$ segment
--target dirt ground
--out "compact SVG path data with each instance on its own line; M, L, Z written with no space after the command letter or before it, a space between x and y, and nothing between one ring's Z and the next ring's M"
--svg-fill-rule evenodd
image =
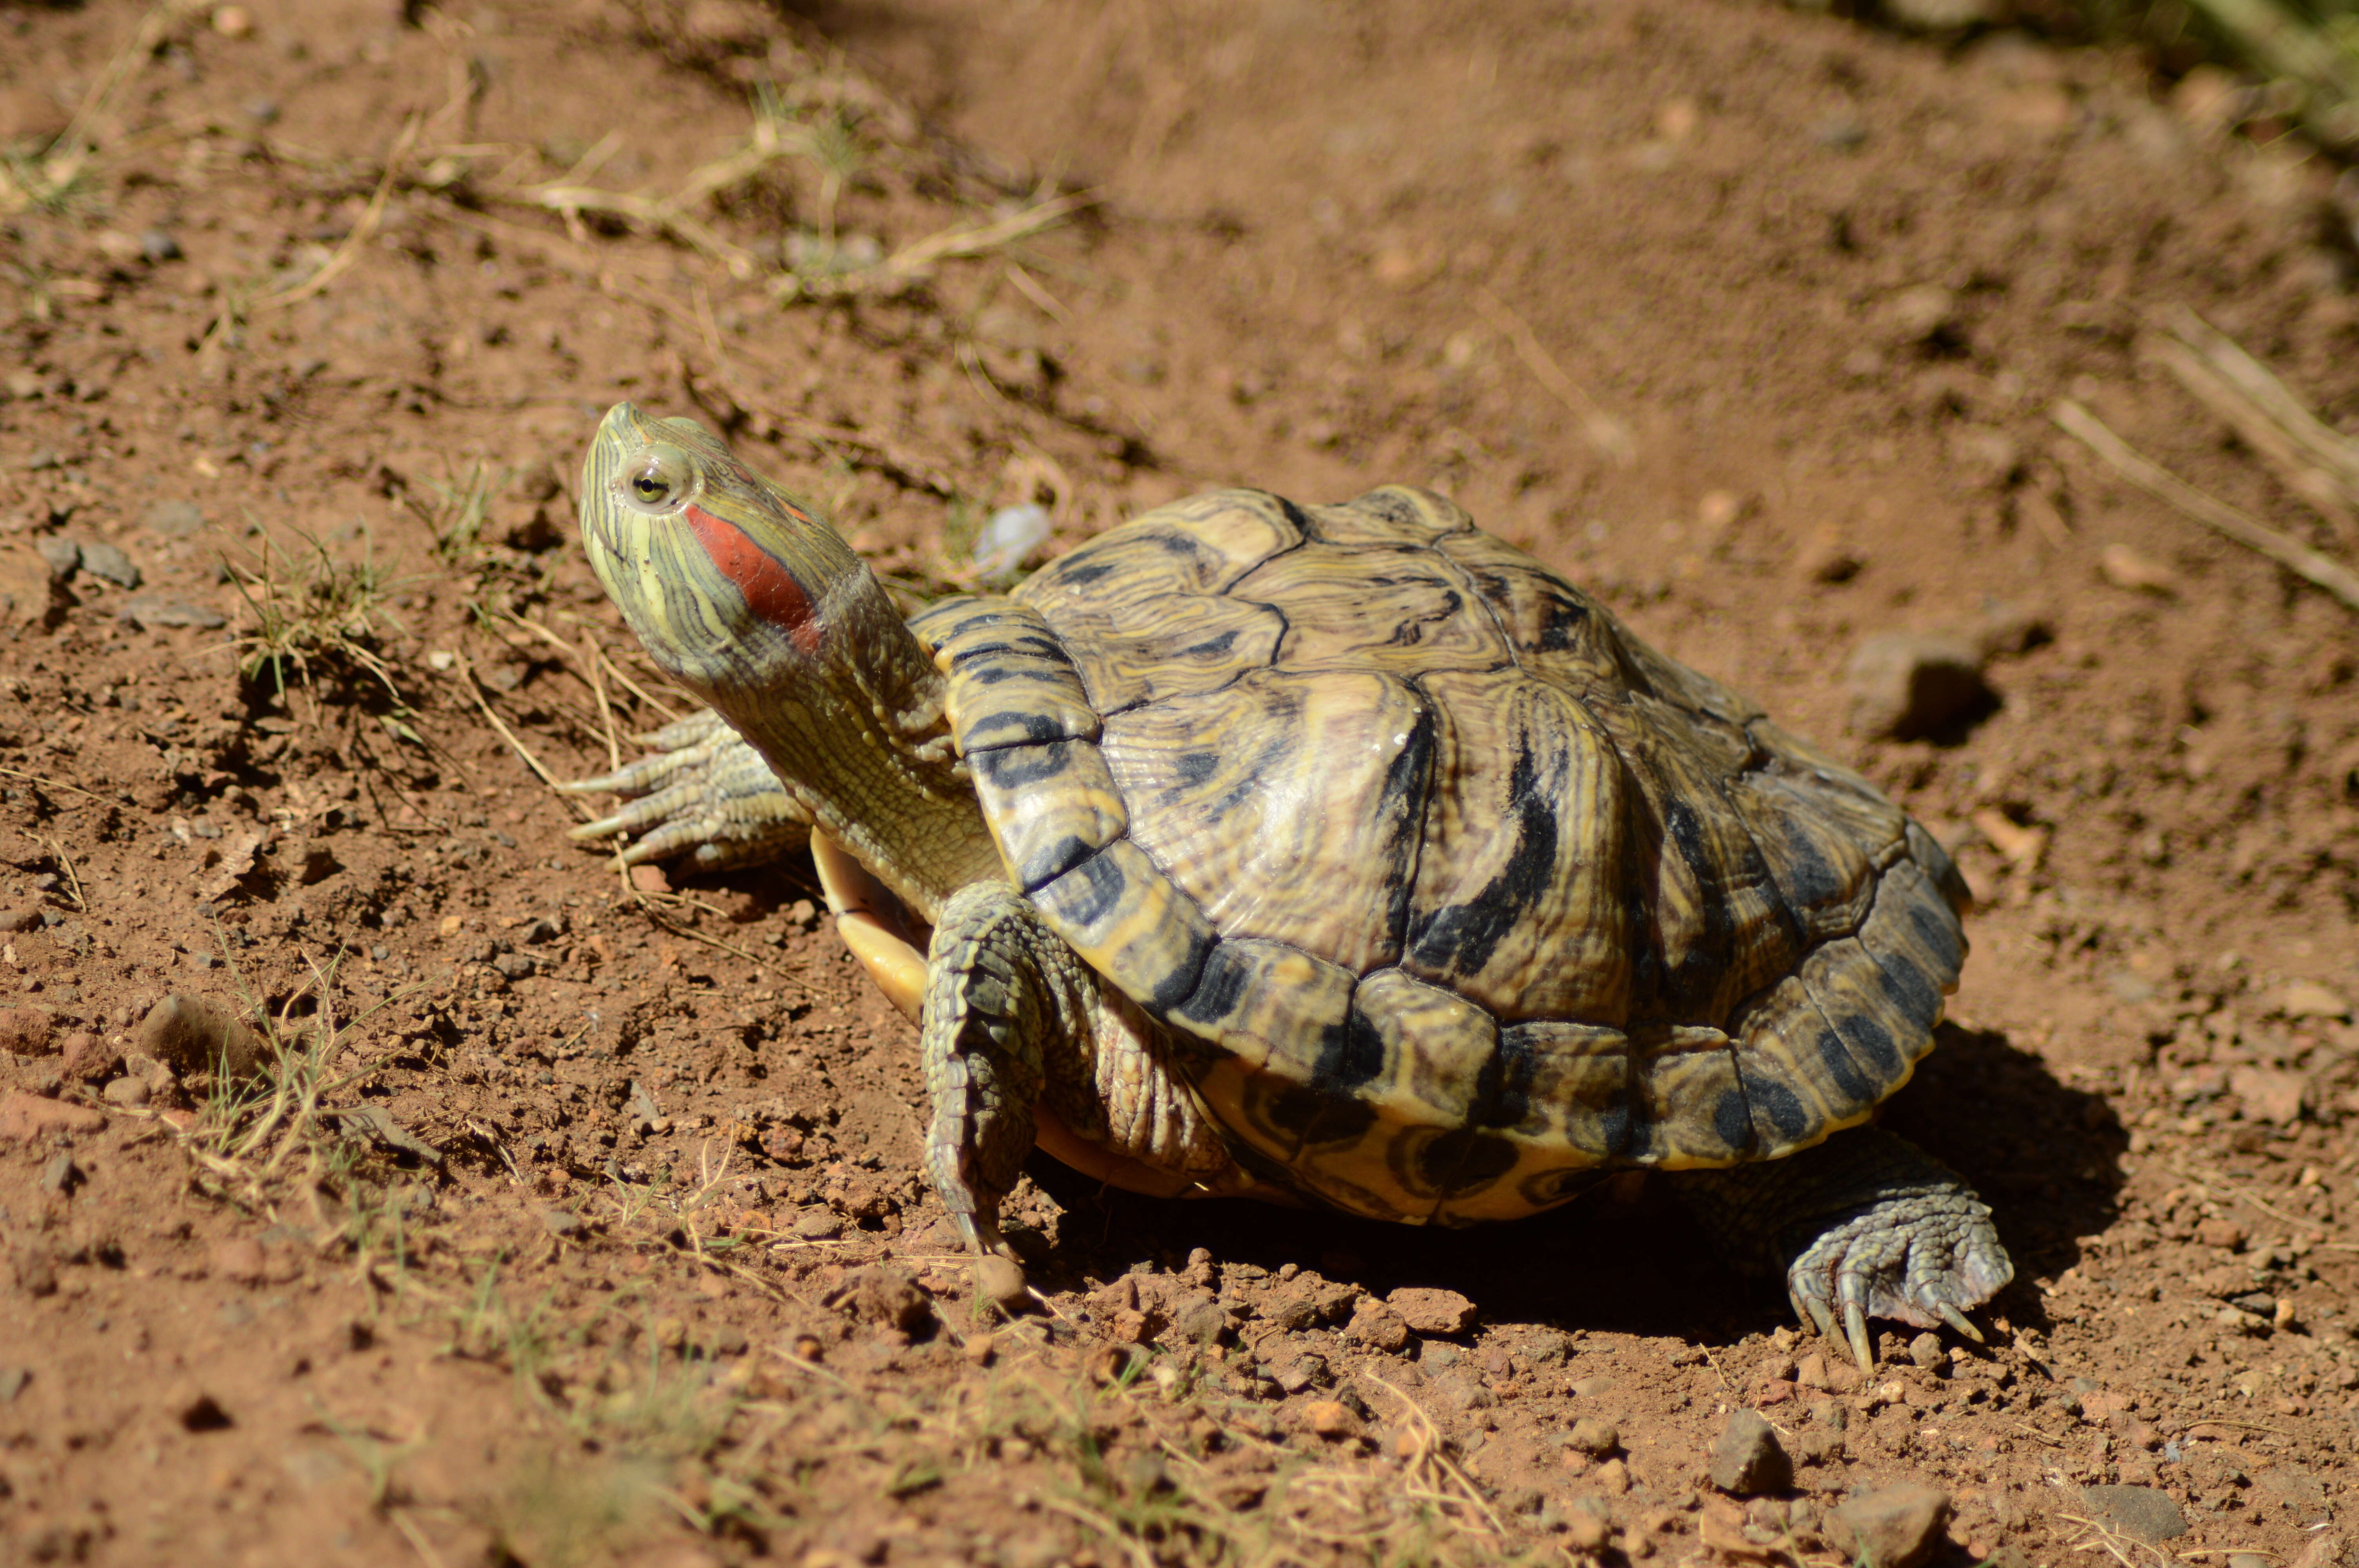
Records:
M1131 1565L1520 1559L1840 1567L1844 1498L1920 1479L1947 1495L1937 1563L2319 1568L2353 1561L2359 1416L2359 615L2139 490L2053 420L2067 399L2193 485L2346 563L2359 557L2350 509L2304 496L2167 370L2169 324L2190 308L2275 370L2332 427L2359 431L2359 181L2303 147L2231 78L2014 36L1915 41L1750 0L1000 0L763 7L736 0L0 8L0 1562ZM1985 1350L1886 1332L1875 1381L1797 1336L1780 1291L1731 1272L1658 1191L1627 1189L1514 1227L1446 1234L1102 1193L1039 1159L1010 1206L1046 1311L994 1326L918 1171L914 1038L833 942L809 867L627 879L540 779L598 773L676 708L571 543L573 472L598 413L616 397L702 417L834 517L913 596L974 581L973 539L995 508L1048 505L1058 547L1190 489L1239 481L1325 501L1388 479L1431 484L1609 600L1641 633L1854 761L1952 847L1981 900L1952 1022L1888 1118L1977 1184L2018 1262ZM1846 674L1861 640L1895 631L1975 642L1988 692L1925 741L1866 734ZM265 1071L243 1087L167 1060L149 1014L171 992L244 1012ZM1740 1407L1767 1415L1796 1465L1789 1486L1736 1498L1708 1478L1713 1444Z

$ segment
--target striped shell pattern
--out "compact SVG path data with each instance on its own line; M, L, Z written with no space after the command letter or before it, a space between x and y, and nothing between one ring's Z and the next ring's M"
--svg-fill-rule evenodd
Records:
M1865 1119L1922 1057L1963 958L1964 886L1940 846L1864 780L1767 721L1759 708L1644 645L1596 601L1438 496L1396 486L1334 506L1301 506L1256 491L1221 492L1160 508L1066 555L1006 598L951 600L913 622L948 676L951 722L1009 873L1077 953L1167 1029L1174 1057L1254 1175L1312 1200L1377 1218L1455 1224L1519 1217L1560 1202L1614 1167L1713 1167L1786 1154Z

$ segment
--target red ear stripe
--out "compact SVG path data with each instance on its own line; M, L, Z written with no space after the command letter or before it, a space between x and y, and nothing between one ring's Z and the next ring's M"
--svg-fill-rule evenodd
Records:
M799 650L816 657L823 636L811 600L790 572L738 526L690 504L680 514L723 577L737 587L756 616L787 633Z

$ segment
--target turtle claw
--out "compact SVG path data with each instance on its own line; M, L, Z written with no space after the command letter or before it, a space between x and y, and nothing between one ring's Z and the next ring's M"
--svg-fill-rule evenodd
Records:
M1954 1305L1944 1300L1934 1302L1934 1309L1942 1321L1965 1337L1978 1345L1986 1344L1985 1336L1976 1325Z
M1873 1376L1875 1364L1875 1349L1868 1334L1864 1311L1860 1302L1854 1299L1844 1302L1844 1325L1850 1348L1863 1377Z
M641 835L617 856L623 867L683 857L697 872L766 863L800 848L808 839L809 814L789 795L759 753L708 709L666 727L645 740L659 750L610 773L558 784L563 794L619 794L627 803L599 820L575 827L570 836L582 842L629 832Z

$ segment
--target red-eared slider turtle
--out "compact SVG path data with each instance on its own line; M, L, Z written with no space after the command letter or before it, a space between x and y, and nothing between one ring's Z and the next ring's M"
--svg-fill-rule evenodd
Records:
M1870 1359L1867 1316L1957 1327L2013 1274L1984 1208L1958 1176L1866 1120L1925 1054L1964 956L1964 886L1941 848L1876 790L1733 693L1645 646L1596 601L1435 494L1392 486L1331 506L1233 490L1169 504L1086 543L1004 597L953 599L907 621L845 542L694 423L611 410L586 460L580 506L592 564L652 655L726 721L673 733L676 755L588 788L671 783L656 846L736 856L772 825L808 829L846 939L919 1025L931 1112L925 1158L934 1187L977 1253L1006 1255L996 1208L1035 1143L1087 1173L1148 1194L1256 1194L1400 1222L1456 1225L1533 1215L1620 1169L1669 1170L1737 1262L1784 1271L1797 1310Z

